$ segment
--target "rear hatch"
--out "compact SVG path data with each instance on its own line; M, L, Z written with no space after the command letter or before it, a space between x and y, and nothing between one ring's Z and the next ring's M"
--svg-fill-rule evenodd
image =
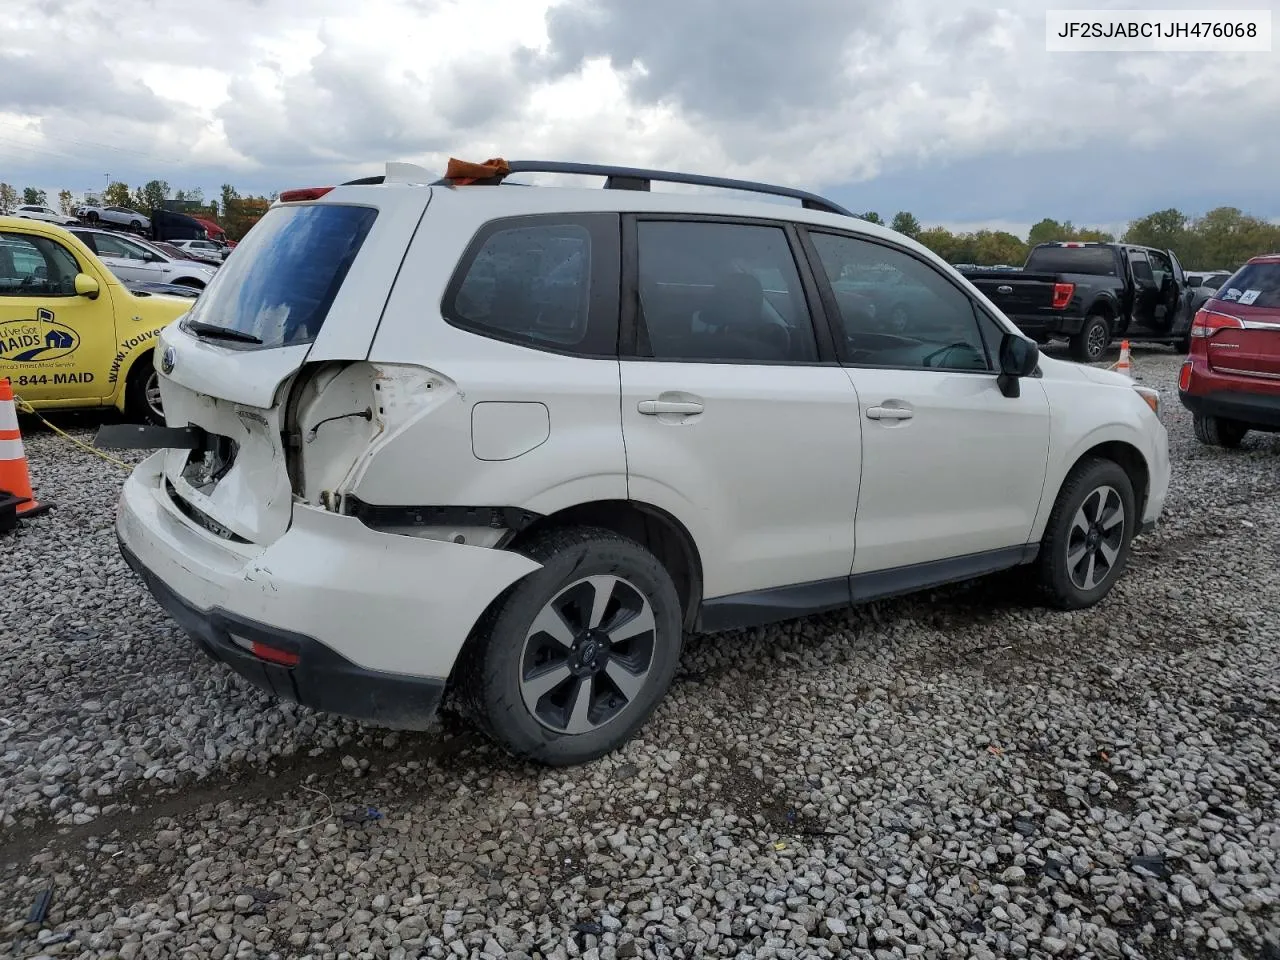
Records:
M431 195L428 187L356 186L337 188L314 201L275 205L250 231L183 320L163 331L157 351L162 399L169 427L196 425L205 433L200 449L166 451L164 482L170 498L193 522L223 538L264 545L283 535L291 522L294 498L285 441L290 385L303 364L321 361L361 361L366 357L382 311L406 251ZM349 418L361 410L338 411Z
M1208 359L1211 368L1220 373L1247 377L1280 384L1280 261L1263 261L1248 264L1223 285L1212 300L1205 304L1205 309L1221 314L1224 319L1216 322L1217 332L1208 340Z

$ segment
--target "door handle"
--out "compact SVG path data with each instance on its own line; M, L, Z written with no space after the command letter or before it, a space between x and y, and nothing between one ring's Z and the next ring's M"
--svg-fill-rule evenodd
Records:
M909 409L898 407L875 406L867 409L866 413L867 419L878 420L907 420L913 418L913 412Z
M665 414L688 415L703 413L703 403L686 401L646 400L638 402L638 412L644 415L658 415Z

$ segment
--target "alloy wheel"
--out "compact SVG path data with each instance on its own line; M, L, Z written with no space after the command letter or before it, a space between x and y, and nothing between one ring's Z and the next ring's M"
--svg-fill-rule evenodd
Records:
M596 575L579 580L563 588L539 612L527 634L519 662L521 695L527 709L540 725L559 733L577 735L591 732L616 719L641 692L654 665L656 619L649 600L627 580L613 575Z
M1125 529L1125 512L1123 502L1118 492L1111 486L1100 486L1087 495L1075 515L1067 539L1066 551L1067 570L1073 584L1081 590L1090 591L1101 585L1113 572L1122 546Z

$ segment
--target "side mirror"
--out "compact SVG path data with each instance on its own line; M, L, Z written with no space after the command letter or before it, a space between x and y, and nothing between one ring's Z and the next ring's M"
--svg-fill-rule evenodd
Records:
M85 273L78 273L74 279L74 287L76 295L85 297L91 300L97 299L100 291L99 281Z
M999 352L999 365L1000 371L997 381L1003 395L1012 398L1020 397L1020 378L1033 374L1039 362L1040 351L1036 343L1021 336L1010 333L1006 333L1001 342Z

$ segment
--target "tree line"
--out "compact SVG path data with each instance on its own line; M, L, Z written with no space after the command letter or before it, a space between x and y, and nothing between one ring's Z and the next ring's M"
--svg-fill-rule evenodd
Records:
M275 193L268 196L243 196L230 184L222 184L219 199L206 202L201 187L172 190L168 182L163 180L152 180L132 189L123 181L112 181L101 193L87 192L78 202L70 190L64 189L58 192L56 206L65 215L71 216L78 206L116 206L130 208L148 215L171 200L183 203L182 212L211 219L221 225L231 240L239 240L277 197ZM0 215L12 214L19 205L52 205L45 190L26 186L20 192L10 184L0 182Z
M891 220L890 228L911 237L953 264L975 264L981 266L1007 265L1020 266L1033 246L1052 241L1123 242L1173 251L1186 270L1233 270L1255 255L1280 252L1280 225L1245 213L1238 208L1223 206L1195 218L1174 208L1158 211L1129 222L1119 238L1106 231L1045 218L1031 227L1026 240L1006 231L982 230L957 234L939 226L924 228L912 213L900 210ZM877 224L885 223L877 212L868 211L857 216Z
M1218 207L1196 218L1173 208L1151 213L1128 223L1120 241L1173 250L1185 268L1203 270L1234 269L1253 256L1280 251L1280 226L1232 207ZM1046 218L1032 226L1026 239L1006 231L988 230L954 233L941 226L925 228L913 213L901 210L892 217L891 228L922 243L949 262L990 266L1001 264L1021 266L1033 245L1054 241L1116 241L1112 233ZM201 188L172 190L165 180L152 180L132 189L122 181L111 182L101 194L85 194L83 204L131 207L147 214L171 199L195 205L191 211L220 223L232 240L239 240L277 196L242 196L231 184L222 184L219 199L205 202ZM27 186L20 191L6 183L0 183L0 215L11 214L19 204L48 204L46 191ZM70 190L62 189L57 196L57 207L69 216L78 205ZM872 223L885 224L879 212L867 211L857 216Z

